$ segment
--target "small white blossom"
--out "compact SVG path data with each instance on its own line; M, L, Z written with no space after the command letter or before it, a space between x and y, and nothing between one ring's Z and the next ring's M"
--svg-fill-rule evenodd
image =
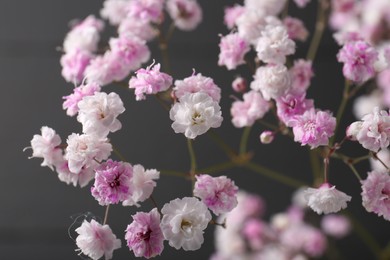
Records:
M334 213L346 208L348 203L351 199L351 197L344 193L336 189L335 186L331 186L327 183L322 185L317 189L312 188L308 188L305 192L305 197L307 201L309 207L311 207L316 213L320 214L324 213L325 214Z
M197 92L199 93L186 94L180 98L178 103L173 106L170 111L170 118L173 120L172 127L176 133L183 133L188 138L193 139L202 134L208 131L211 127L215 128L220 127L223 119L222 116L221 109L218 103L214 101L210 96L203 92Z
M186 251L199 249L204 241L203 232L212 218L210 213L206 205L195 198L186 197L182 199L176 199L164 205L161 211L163 215L161 223L161 227L164 237L169 241L169 245L177 249L183 248Z
M115 132L121 128L121 124L117 118L117 116L125 111L122 100L120 99L119 95L113 92L109 94L102 92L97 92L92 96L87 96L82 99L78 104L79 109L79 113L77 119L83 126L83 132L90 135L95 135L101 137L106 137L109 132Z

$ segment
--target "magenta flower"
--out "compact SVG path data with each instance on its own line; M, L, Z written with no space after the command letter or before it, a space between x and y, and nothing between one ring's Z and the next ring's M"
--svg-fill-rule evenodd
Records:
M290 38L291 39L295 40L299 40L303 42L306 41L307 38L309 33L304 25L304 23L300 19L287 16L283 21L284 26L287 28L288 35Z
M321 227L326 234L334 237L339 239L344 237L350 232L351 228L351 224L348 218L342 215L332 214L324 216L321 222Z
M80 227L75 230L79 235L76 239L76 243L82 253L94 260L98 260L104 255L105 260L111 259L113 255L113 251L121 247L121 242L113 233L111 229L108 225L101 225L93 219L89 222L85 220Z
M339 52L337 56L339 62L344 62L343 73L346 78L355 82L361 83L366 81L371 78L375 75L374 63L378 60L378 52L371 46L367 43L363 41L358 41L354 42L347 42L344 46Z
M172 84L173 80L171 76L167 74L160 71L160 64L152 65L143 70L142 68L135 72L137 77L132 77L129 82L129 88L135 89L136 100L141 100L145 99L145 94L155 94L159 92L166 91Z
M305 99L306 92L301 93L290 93L286 95L276 99L277 110L277 114L280 120L288 126L292 125L294 121L293 119L298 116L302 115L306 112L314 108L313 100L309 99Z
M103 163L96 169L95 182L91 189L92 194L99 203L101 205L117 204L118 202L126 200L132 193L132 184L131 180L133 175L133 168L129 163L119 162L108 160L107 162Z
M63 99L65 100L63 104L63 109L67 109L66 110L67 115L72 116L76 115L78 113L79 109L78 104L84 97L93 95L97 92L100 92L101 88L98 84L94 83L88 83L90 84L83 85L78 87L74 89L73 93L67 96L64 96Z
M133 222L127 226L125 237L129 249L133 251L136 257L144 257L148 259L155 256L160 255L164 248L163 241L164 241L164 237L160 227L160 215L155 207L149 213L139 212L133 215Z
M233 33L222 37L219 45L220 49L218 64L220 66L226 66L228 70L235 69L237 66L245 63L244 57L249 50L250 50L249 43L238 35L238 33Z
M368 173L368 177L362 182L362 194L363 205L368 212L374 212L379 216L383 216L386 220L390 221L390 177L388 171L373 171Z
M161 21L162 17L163 8L164 4L164 0L134 0L129 2L129 4L128 8L129 12L128 15L136 18L140 20L144 20L156 23L158 23Z
M315 111L314 108L306 111L303 115L295 117L292 119L290 124L293 128L294 137L294 141L299 142L303 145L309 145L312 149L322 145L327 145L330 137L334 134L336 123L336 119L329 112L321 111Z
M238 187L228 178L226 176L214 177L204 174L196 176L196 181L194 189L194 195L200 198L214 214L218 215L229 212L237 206L237 197Z
M83 79L85 70L89 63L92 58L92 54L90 52L83 50L76 49L66 53L61 57L60 62L62 69L61 73L64 78L67 82L74 83L80 83Z
M289 71L291 77L292 83L292 89L295 91L302 92L306 92L306 91L310 85L311 81L311 79L314 75L312 67L312 62L301 59L294 61L294 65Z

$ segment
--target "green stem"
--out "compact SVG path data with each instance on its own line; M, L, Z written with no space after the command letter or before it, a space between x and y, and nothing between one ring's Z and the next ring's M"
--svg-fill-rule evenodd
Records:
M164 175L177 177L184 178L188 178L187 174L186 174L182 172L171 170L160 170L161 175Z
M359 181L359 182L363 180L362 179L359 174L357 170L356 169L353 164L349 163L346 163L351 170L357 178Z
M207 133L210 138L225 152L227 156L231 159L235 158L237 156L235 151L227 144L226 143L215 131L211 130L210 129Z
M307 55L307 59L313 61L314 61L315 58L322 38L325 27L327 23L326 21L327 19L326 13L327 5L329 4L328 1L323 0L319 0L317 3L317 18L314 35L313 35Z
M250 135L251 127L245 127L243 131L240 143L239 154L242 155L246 153L247 149L248 140Z
M109 208L110 204L109 203L106 207L104 219L103 224L104 226L107 222L108 218Z
M117 148L112 145L113 151L116 156L122 161L124 162L128 162L125 158L120 152Z
M322 181L321 167L318 159L319 159L315 150L309 149L309 153L311 165L312 170L313 174L313 182L314 186L320 182Z
M286 176L273 170L269 169L265 167L252 162L249 162L241 166L248 168L251 170L264 176L279 182L286 185L290 187L297 188L304 186L308 186L309 185L305 183Z
M190 177L192 184L192 192L193 190L195 185L196 177L195 179L196 173L196 158L191 139L187 138L187 144L190 157L191 164L190 173Z
M231 168L235 167L236 165L234 162L230 161L226 162L225 162L213 165L203 169L198 170L198 172L205 174L212 174L220 172L222 172Z
M346 106L350 96L349 93L350 86L350 82L347 78L345 81L345 85L343 95L342 100L338 109L336 117L336 126L333 137L331 138L330 142L330 146L332 147L338 130L342 116L343 116Z

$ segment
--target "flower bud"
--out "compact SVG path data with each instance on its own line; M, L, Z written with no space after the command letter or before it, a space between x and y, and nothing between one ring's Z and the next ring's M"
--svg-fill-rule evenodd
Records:
M261 133L260 138L260 142L263 144L270 144L274 139L274 133L270 131L265 131Z
M363 122L359 121L357 121L351 124L351 125L347 127L346 131L346 135L350 140L355 141L356 141L356 137L360 130L361 130Z
M244 78L240 77L237 77L232 83L232 87L234 91L238 93L242 93L246 91L247 87L247 82Z

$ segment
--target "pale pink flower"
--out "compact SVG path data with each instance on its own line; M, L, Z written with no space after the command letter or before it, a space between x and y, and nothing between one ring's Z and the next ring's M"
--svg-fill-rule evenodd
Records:
M129 9L129 2L131 1L125 0L105 0L103 3L103 7L100 11L100 13L101 17L108 20L110 24L116 26L120 24L128 15Z
M247 87L247 81L242 77L237 77L232 83L232 88L235 92L240 93L242 93L246 91Z
M165 239L169 241L169 245L177 249L183 248L186 251L191 251L198 250L204 242L203 231L205 229L212 218L210 213L205 204L197 199L192 197L186 197L182 199L175 199L164 205L161 211L163 215L161 223L161 228Z
M100 92L101 88L98 84L94 83L87 83L89 84L78 86L80 87L74 88L74 89L72 94L63 97L64 101L63 105L63 109L67 109L66 110L67 115L72 116L76 115L78 113L79 109L78 104L84 97L93 95L97 92Z
M77 174L81 172L83 168L87 168L95 162L94 160L101 161L108 159L111 153L112 149L111 145L106 138L102 139L92 136L84 134L81 135L74 133L68 137L65 158L68 162L69 170L72 172Z
M95 180L94 184L91 188L91 192L93 196L102 206L112 204L116 204L127 199L128 197L132 195L133 189L132 184L133 168L129 163L113 161L111 159L99 165L99 167L95 169Z
M121 247L121 242L119 238L118 240L108 225L101 225L93 219L89 222L85 219L82 225L75 230L78 234L76 239L76 243L82 253L87 256L94 260L97 260L104 256L105 260L112 259L113 255L113 251Z
M68 165L68 161L63 158L63 159L57 162L55 166L57 171L59 180L66 183L67 185L72 184L76 188L77 184L82 188L89 184L89 183L95 176L95 168L97 168L99 164L96 162L91 162L88 167L83 167L79 173L74 173L70 171Z
M137 203L144 201L150 197L153 191L156 186L155 180L159 179L160 175L160 172L154 169L145 170L143 166L138 164L133 166L133 170L132 185L133 191L132 195L122 202L123 206L132 206L134 205L138 207L141 206Z
M305 112L314 108L313 100L305 98L306 92L300 93L291 92L286 95L280 97L276 99L277 113L278 116L281 121L288 126L292 126L293 122L295 122L291 120L298 116L303 115Z
M156 256L161 254L164 248L163 241L164 243L164 237L160 227L160 215L155 207L148 213L143 212L139 212L132 216L133 218L133 222L127 226L125 237L128 246L131 251L133 251L136 257L144 257L148 259Z
M196 0L167 0L166 5L167 11L174 23L176 27L182 30L186 31L190 31L195 29L199 24L202 20L202 10L200 6Z
M324 232L326 234L339 239L344 237L350 233L351 229L351 224L349 220L346 216L333 214L331 214L323 217L321 221L321 227Z
M106 137L109 132L114 132L119 130L122 126L120 122L117 117L125 111L123 103L118 94L112 92L108 94L104 92L97 92L91 96L86 96L78 103L79 111L77 119L83 126L83 133L97 136L102 137Z
M160 65L159 63L153 66L153 64L149 66L145 69L142 68L135 72L137 75L132 77L129 82L129 88L135 89L136 100L145 100L145 94L156 94L160 92L166 91L172 84L173 80L171 76L167 74L160 71Z
M220 127L223 120L221 109L218 103L212 99L209 95L203 92L198 92L191 94L186 94L179 98L179 102L175 103L170 112L170 119L173 120L172 127L175 133L183 133L187 138L192 139L196 138L199 135L206 133L211 128L216 128Z
M287 16L289 17L284 18L283 23L287 30L288 36L293 40L299 40L303 42L307 39L309 33L301 19L291 17Z
M320 214L324 213L325 214L334 213L346 208L348 203L351 199L351 197L340 191L335 188L335 186L332 186L328 183L324 183L318 189L312 188L307 188L305 192L305 197L307 201L309 207L311 207L316 213Z
M82 21L75 25L71 30L66 36L63 44L63 48L66 53L75 50L82 50L90 52L94 52L97 50L98 44L100 37L99 33L103 30L104 26L104 22L100 19L96 19L92 14Z
M123 37L126 35L133 35L143 40L148 41L152 40L158 33L158 31L153 27L151 23L145 20L139 19L137 19L133 17L128 17L122 21L119 25L118 27L118 31L119 37Z
M214 101L219 102L221 98L221 90L214 82L212 78L203 76L203 75L199 73L191 76L181 80L176 80L175 83L174 92L175 96L179 99L186 94L196 93L199 92L203 92L209 95Z
M357 141L365 148L375 152L379 151L379 149L384 149L388 147L390 143L390 117L387 111L381 110L377 107L375 107L372 113L366 115L362 118L362 122L361 129L356 136Z
M275 135L273 132L269 131L264 131L260 134L259 138L261 143L264 144L269 144L273 142Z
M294 141L299 142L303 145L309 145L312 149L329 143L329 137L333 136L336 125L336 118L331 115L331 113L324 111L315 111L314 108L306 111L303 115L294 117L289 123L293 128L294 137Z
M236 4L236 5L230 7L226 7L224 11L224 22L228 29L232 29L236 24L236 20L245 12L245 7Z
M257 251L261 251L264 246L271 240L275 238L275 233L269 225L263 221L253 218L254 219L250 219L245 222L242 228L242 235L248 243L251 250Z
M220 215L224 213L230 212L237 204L237 197L238 187L234 183L234 182L225 176L213 177L206 174L197 175L193 193L196 197L200 198L203 203L216 215Z
M368 173L368 177L362 182L362 199L363 205L368 212L374 212L379 216L383 216L384 220L390 221L390 176L387 170L386 171L382 170L383 171L373 171Z
M113 55L116 59L120 60L121 64L125 67L127 72L122 79L115 78L115 80L121 80L128 75L131 70L135 70L139 68L142 64L149 60L150 56L150 51L147 46L145 41L133 35L129 35L125 34L127 35L122 35L118 38L111 38L109 42L110 47Z
M263 1L255 0L244 0L244 5L247 9L251 10L264 10L267 15L274 16L278 15L282 10L286 2L286 0L261 0Z
M61 73L64 78L67 82L75 83L79 83L83 80L84 76L84 72L87 66L92 58L92 56L90 52L84 50L74 49L67 53L66 53L61 57L60 62L62 69Z
M360 41L364 40L363 39L363 38L359 32L341 31L339 31L335 33L334 32L333 37L340 46L342 46L349 42Z
M129 9L129 16L132 16L138 19L143 20L150 21L156 23L160 23L162 19L163 14L164 0L133 0L129 2L128 11Z
M295 4L300 8L302 8L306 7L306 5L312 0L294 0Z
M339 52L337 56L339 62L344 62L343 73L346 78L355 82L361 83L366 81L371 78L375 75L374 63L378 60L378 52L371 46L367 43L363 41L359 41L353 42L346 43L342 49Z
M386 106L390 107L390 70L389 68L380 72L377 77L377 86L383 90L382 98L383 102Z
M266 63L277 64L284 64L286 60L286 56L295 53L295 42L290 39L285 27L281 25L274 26L268 24L262 32L260 38L258 39L256 48L257 56L259 59Z
M220 66L226 66L228 70L235 69L237 66L245 63L244 57L249 50L250 50L249 43L240 37L237 33L233 33L222 37L219 45L220 49L218 64Z
M54 166L62 157L62 150L59 146L61 145L61 139L59 135L51 128L44 125L41 129L41 135L34 135L31 141L31 146L30 148L34 151L29 159L34 158L43 158L43 163L42 161L41 166L48 166L52 170L54 170Z
M350 125L347 127L346 131L346 135L350 140L355 141L357 140L357 136L360 131L361 131L363 122L361 121L358 121L354 122Z
M266 100L275 99L284 95L288 92L291 86L291 77L286 67L280 63L276 65L270 65L259 67L256 72L254 76L254 80L250 86L253 90L260 91Z
M295 91L304 92L307 90L310 85L311 79L314 75L312 67L312 61L308 61L301 59L297 60L295 60L294 63L293 67L289 70L292 81L292 87Z
M243 95L243 101L237 101L233 102L231 109L232 121L233 125L238 128L249 126L252 126L256 120L261 119L268 111L271 105L263 98L261 94L256 91L251 90Z
M380 90L375 90L370 93L371 94L365 95L361 95L356 98L353 103L353 107L352 111L354 115L357 119L361 119L362 118L366 115L372 113L375 107L380 106L382 98L384 98L385 93L384 95Z

